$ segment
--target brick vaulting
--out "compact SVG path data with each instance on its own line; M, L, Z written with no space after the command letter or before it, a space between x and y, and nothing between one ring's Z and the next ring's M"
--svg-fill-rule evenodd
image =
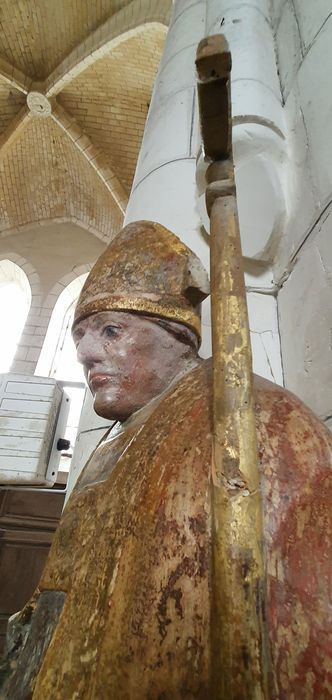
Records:
M62 0L2 0L0 11L0 236L15 234L28 225L66 221L77 222L106 242L120 229L131 186L154 81L165 39L171 4L170 0Z

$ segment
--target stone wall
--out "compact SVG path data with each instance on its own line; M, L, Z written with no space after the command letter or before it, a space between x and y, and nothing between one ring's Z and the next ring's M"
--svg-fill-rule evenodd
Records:
M286 123L287 152L288 158L285 169L287 201L287 222L274 267L275 278L280 289L278 296L279 320L285 385L297 394L325 420L332 414L332 216L332 103L330 79L332 60L332 6L330 0L274 0L272 4L277 56Z
M90 266L103 250L105 246L98 238L87 231L71 223L59 223L40 226L36 225L17 234L4 238L0 238L0 260L6 259L15 263L23 270L27 277L31 288L31 305L16 354L11 368L12 372L28 374L33 374L42 348L50 318L56 302L60 294L71 281L88 270Z

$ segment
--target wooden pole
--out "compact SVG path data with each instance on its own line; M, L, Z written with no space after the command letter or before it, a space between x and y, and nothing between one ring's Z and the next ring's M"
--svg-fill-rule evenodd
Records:
M198 89L202 133L206 156L214 160L207 172L209 183L206 194L207 207L210 218L210 236L213 374L213 446L212 485L212 606L211 615L212 683L214 700L268 700L268 645L264 613L265 607L265 574L263 556L263 528L253 390L251 351L231 148L230 79L231 61L227 43L222 36L218 35L203 40L198 47L196 63L199 78Z

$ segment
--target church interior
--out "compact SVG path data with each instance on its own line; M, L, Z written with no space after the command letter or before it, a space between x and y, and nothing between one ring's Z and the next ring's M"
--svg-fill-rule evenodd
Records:
M8 617L25 605L39 579L62 508L87 459L107 429L107 422L94 414L81 368L76 359L70 331L77 297L94 262L125 224L146 219L164 224L191 248L209 270L209 226L204 201L204 182L207 165L201 145L195 67L196 45L205 36L223 32L232 52L233 149L254 372L295 393L332 430L332 236L329 217L332 210L332 136L330 71L325 68L332 64L332 15L329 0L160 0L1 0L0 5L0 311L3 328L0 359L0 643L4 642ZM41 453L44 438L26 417L45 396L51 397L44 419L48 432L48 452ZM211 356L209 300L202 308L202 358ZM67 441L50 462L56 436ZM53 412L58 420L66 400L70 404L57 427ZM12 401L13 421L8 428L8 405ZM29 399L35 405L24 412L21 405Z

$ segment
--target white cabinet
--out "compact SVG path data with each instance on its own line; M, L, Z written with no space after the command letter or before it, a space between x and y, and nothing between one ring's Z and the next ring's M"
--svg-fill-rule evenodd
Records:
M56 478L61 453L57 448L58 439L64 437L69 407L69 398L54 379L16 374L1 374L0 379L0 480L1 484L51 486Z

